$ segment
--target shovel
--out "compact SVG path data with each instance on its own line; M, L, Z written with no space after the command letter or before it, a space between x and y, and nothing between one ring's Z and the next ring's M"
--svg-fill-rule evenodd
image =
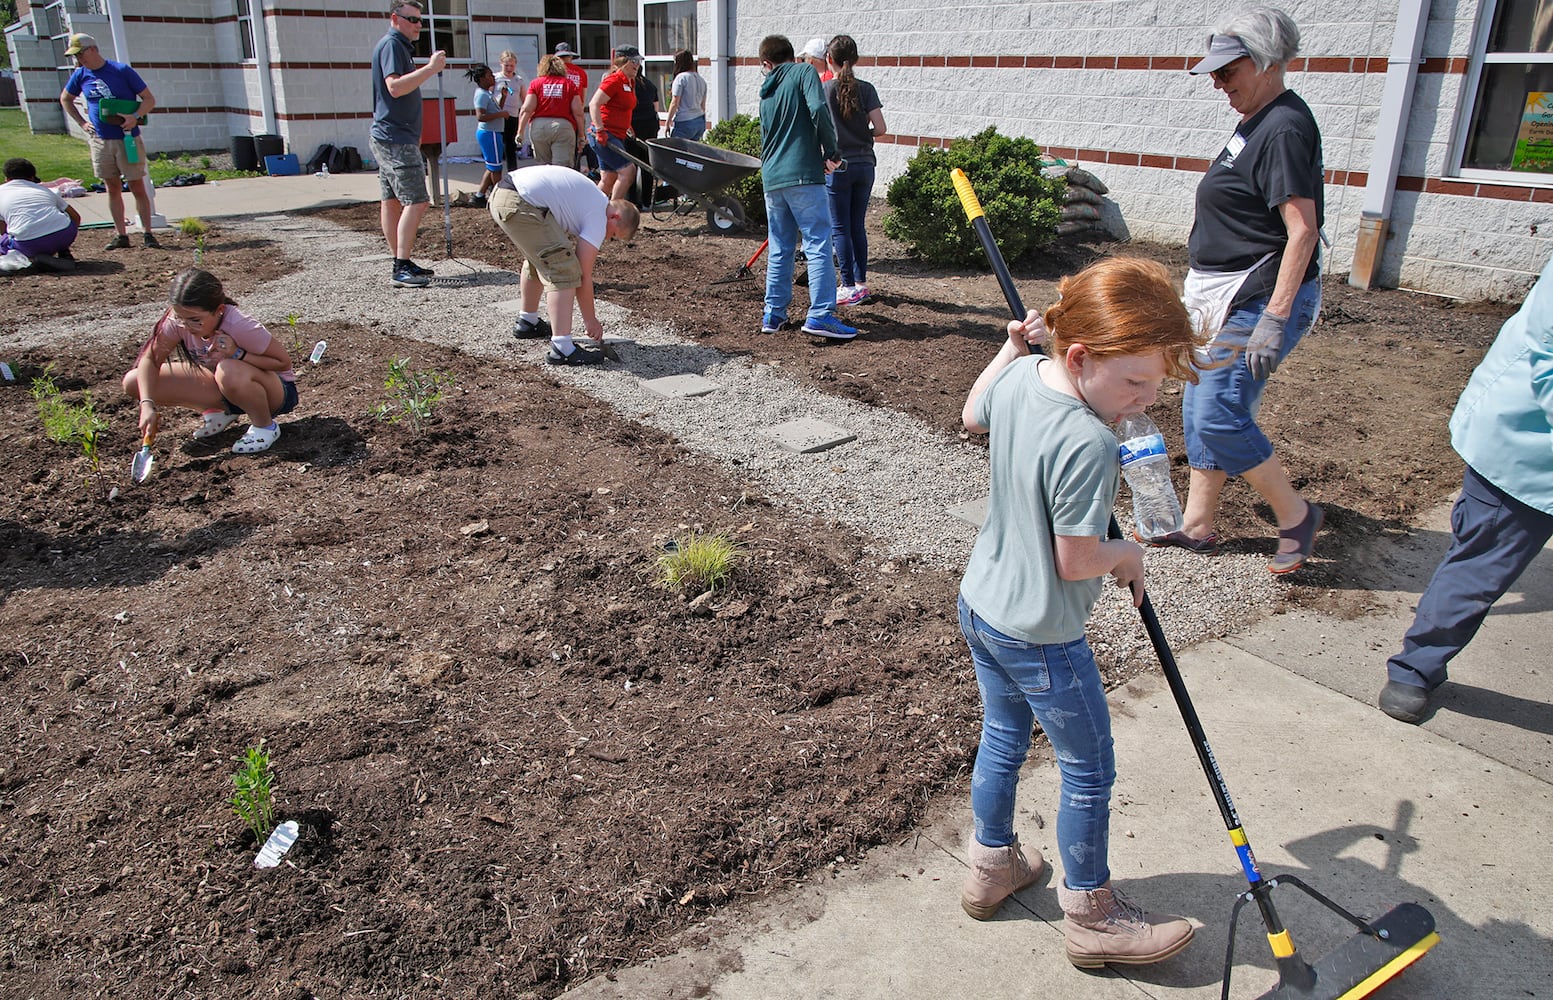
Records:
M132 462L131 477L132 481L137 484L143 483L149 476L154 465L154 457L151 448L154 438L154 433L149 433L144 436L142 448L136 453Z
M754 264L767 248L769 241L769 236L748 260L742 264L729 275L723 278L715 280L714 284L730 283L752 277Z

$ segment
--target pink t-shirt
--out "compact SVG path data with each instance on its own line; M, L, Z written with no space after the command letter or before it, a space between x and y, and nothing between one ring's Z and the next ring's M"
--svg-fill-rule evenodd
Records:
M170 311L157 323L155 334L158 340L169 346L181 343L194 362L213 371L215 366L208 359L216 334L227 334L239 348L246 352L260 354L267 352L273 337L263 325L234 306L224 305L215 330L208 341L191 331ZM283 382L295 382L295 373L292 368L278 373Z

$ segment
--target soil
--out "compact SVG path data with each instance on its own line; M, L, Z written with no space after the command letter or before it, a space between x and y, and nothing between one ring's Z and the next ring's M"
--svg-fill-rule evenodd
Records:
M0 764L0 967L9 994L44 997L554 996L574 983L657 953L706 910L789 885L920 822L942 793L961 795L979 731L978 697L953 619L954 573L872 555L866 539L790 508L660 433L591 406L586 423L557 419L588 400L529 364L493 362L357 326L259 317L300 356L318 338L330 341L330 360L301 370L304 403L269 454L232 456L230 433L207 445L186 439L194 420L168 422L149 482L129 483L135 415L117 387L145 331L125 330L117 351L53 349L1 355L22 378L0 393L0 441L10 487L0 501L0 703L9 744ZM1511 307L1356 290L1329 278L1325 319L1273 380L1262 417L1294 479L1329 513L1320 559L1296 576L1290 600L1361 607L1365 571L1342 557L1378 532L1398 532L1453 492L1461 470L1443 430L1456 394ZM848 312L866 332L853 344L820 346L799 334L760 335L762 276L718 284L754 253L761 236L710 237L700 215L648 221L634 243L602 254L598 293L731 354L755 354L800 381L956 432L963 395L1000 338L1007 307L993 278L926 267L874 230L870 304ZM156 303L195 248L174 236L164 249L103 254L83 243L75 274L6 277L0 341L43 316L98 313L101 301ZM254 839L228 805L237 758L262 740L277 772L277 818L297 820L303 835L278 869L254 869ZM744 553L728 586L708 597L666 590L655 579L666 541L696 531L729 532ZM75 446L47 441L25 386L47 368L72 402L88 391L107 423L95 469ZM422 429L367 414L384 396L382 359L406 354L457 379ZM293 265L278 242L224 238L218 225L203 253L235 298ZM1142 253L1184 267L1178 247L1064 243L1014 275L1029 304L1050 302L1058 277L1105 253ZM452 211L454 254L517 266L515 252L483 211ZM1232 485L1219 529L1242 551L1272 551L1267 511ZM326 211L327 218L375 233L376 204ZM1155 411L1169 441L1180 442L1178 410L1166 399ZM422 227L423 250L440 235L435 214Z

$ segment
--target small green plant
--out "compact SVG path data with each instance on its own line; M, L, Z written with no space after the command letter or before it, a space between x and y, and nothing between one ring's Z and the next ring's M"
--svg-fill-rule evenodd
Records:
M209 156L202 156L200 159L200 164L202 168L207 170L210 169L212 161Z
M290 349L293 356L301 356L304 347L297 325L301 317L298 312L293 311L287 314L285 319L290 331Z
M717 123L707 134L704 141L708 144L759 158L761 154L761 140L759 120L747 114L739 114ZM752 226L765 226L766 220L762 173L756 172L727 186L726 193L739 200L744 208L748 223Z
M253 831L257 842L262 844L274 827L274 774L270 764L270 758L262 739L258 745L248 748L239 768L232 776L235 789L229 801L235 814Z
M196 217L185 217L178 222L177 229L184 236L201 236L208 232L210 227L205 221Z
M195 247L193 259L195 267L201 266L206 246L206 237L203 233L195 237Z
M687 537L674 539L669 550L657 559L658 581L664 588L684 594L699 594L716 589L727 582L737 561L742 557L742 550L732 538L724 533L709 534L698 532Z
M100 471L99 443L102 432L108 428L108 422L95 411L95 405L89 391L83 392L81 402L73 405L65 399L55 383L49 370L33 380L30 390L47 437L54 442L78 445L89 462L94 473Z
M395 358L389 362L389 373L383 384L388 391L388 399L373 410L372 414L376 419L393 423L405 420L409 423L413 434L418 437L423 433L425 423L432 415L435 406L457 381L452 373L438 370L412 372L409 368L410 358Z
M986 266L985 254L952 185L951 170L961 168L969 178L1005 258L1013 263L1054 241L1062 208L1066 181L1043 177L1041 150L1034 140L1002 136L992 127L974 136L955 140L946 148L924 147L908 161L907 170L888 185L887 202L892 210L883 220L884 233L907 244L926 261L943 266Z

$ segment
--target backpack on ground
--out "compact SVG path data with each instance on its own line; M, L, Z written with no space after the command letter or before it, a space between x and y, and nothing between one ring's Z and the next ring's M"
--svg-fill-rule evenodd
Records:
M362 171L363 166L362 158L357 148L353 146L346 146L341 149L344 159L344 172L350 173Z
M316 149L314 154L307 162L305 166L306 171L316 173L322 170L327 163L332 172L336 167L332 161L339 151L333 144L325 143Z

